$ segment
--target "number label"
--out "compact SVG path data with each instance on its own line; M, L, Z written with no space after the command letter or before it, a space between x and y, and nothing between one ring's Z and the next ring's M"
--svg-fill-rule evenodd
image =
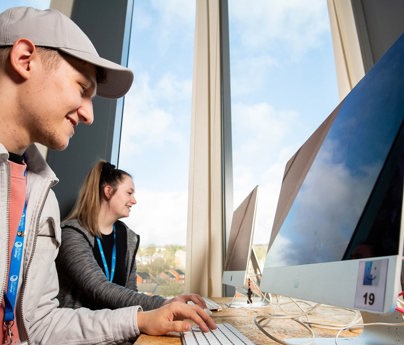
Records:
M388 259L379 259L381 260L363 261L359 261L359 265L355 301L355 308L366 310L383 312L384 306L384 300L386 289L386 284L388 263Z
M363 296L365 306L366 305L373 305L375 302L375 294L373 293L368 293L366 292Z

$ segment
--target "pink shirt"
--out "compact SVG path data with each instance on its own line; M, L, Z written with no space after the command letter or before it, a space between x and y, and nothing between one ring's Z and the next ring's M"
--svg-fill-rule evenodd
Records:
M9 160L11 188L9 207L9 236L9 256L11 256L12 249L23 210L26 196L26 178L24 174L26 168L26 164L18 164ZM13 340L19 340L16 319L12 328L13 334ZM0 316L1 324L4 325L4 298L0 310ZM4 344L5 328L3 326L3 332L0 332L0 344Z

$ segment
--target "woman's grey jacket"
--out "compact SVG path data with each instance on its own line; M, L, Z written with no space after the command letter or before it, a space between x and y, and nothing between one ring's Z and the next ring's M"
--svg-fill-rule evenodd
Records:
M97 262L93 253L96 238L80 225L77 220L73 219L62 223L62 244L60 248L56 263L59 277L60 291L58 297L61 307L77 308L83 306L93 309L97 309L106 308L113 309L130 306L139 305L145 310L149 310L157 308L161 306L165 300L162 296L151 296L138 292L136 277L136 254L139 244L139 236L136 234L125 225L127 236L127 249L125 265L126 267L126 281L125 286L123 286L110 282Z

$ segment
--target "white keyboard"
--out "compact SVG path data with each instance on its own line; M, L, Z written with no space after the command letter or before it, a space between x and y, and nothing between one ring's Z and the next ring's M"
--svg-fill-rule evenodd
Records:
M211 311L221 311L222 309L221 305L220 305L212 300L206 297L203 297L204 300L207 306L207 310L208 309Z
M184 345L238 345L242 344L249 345L255 345L237 329L233 326L227 323L217 323L217 329L206 332L206 333L200 330L199 327L193 327L191 331L182 333L181 335L182 343Z

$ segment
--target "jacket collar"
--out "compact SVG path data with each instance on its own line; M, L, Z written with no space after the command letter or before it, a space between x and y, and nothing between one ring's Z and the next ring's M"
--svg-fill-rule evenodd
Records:
M28 171L41 176L50 180L51 180L53 186L59 181L52 169L49 166L44 158L35 144L31 144L27 149L24 154L24 158L26 162ZM0 142L0 163L4 163L9 159L9 154L6 148Z

